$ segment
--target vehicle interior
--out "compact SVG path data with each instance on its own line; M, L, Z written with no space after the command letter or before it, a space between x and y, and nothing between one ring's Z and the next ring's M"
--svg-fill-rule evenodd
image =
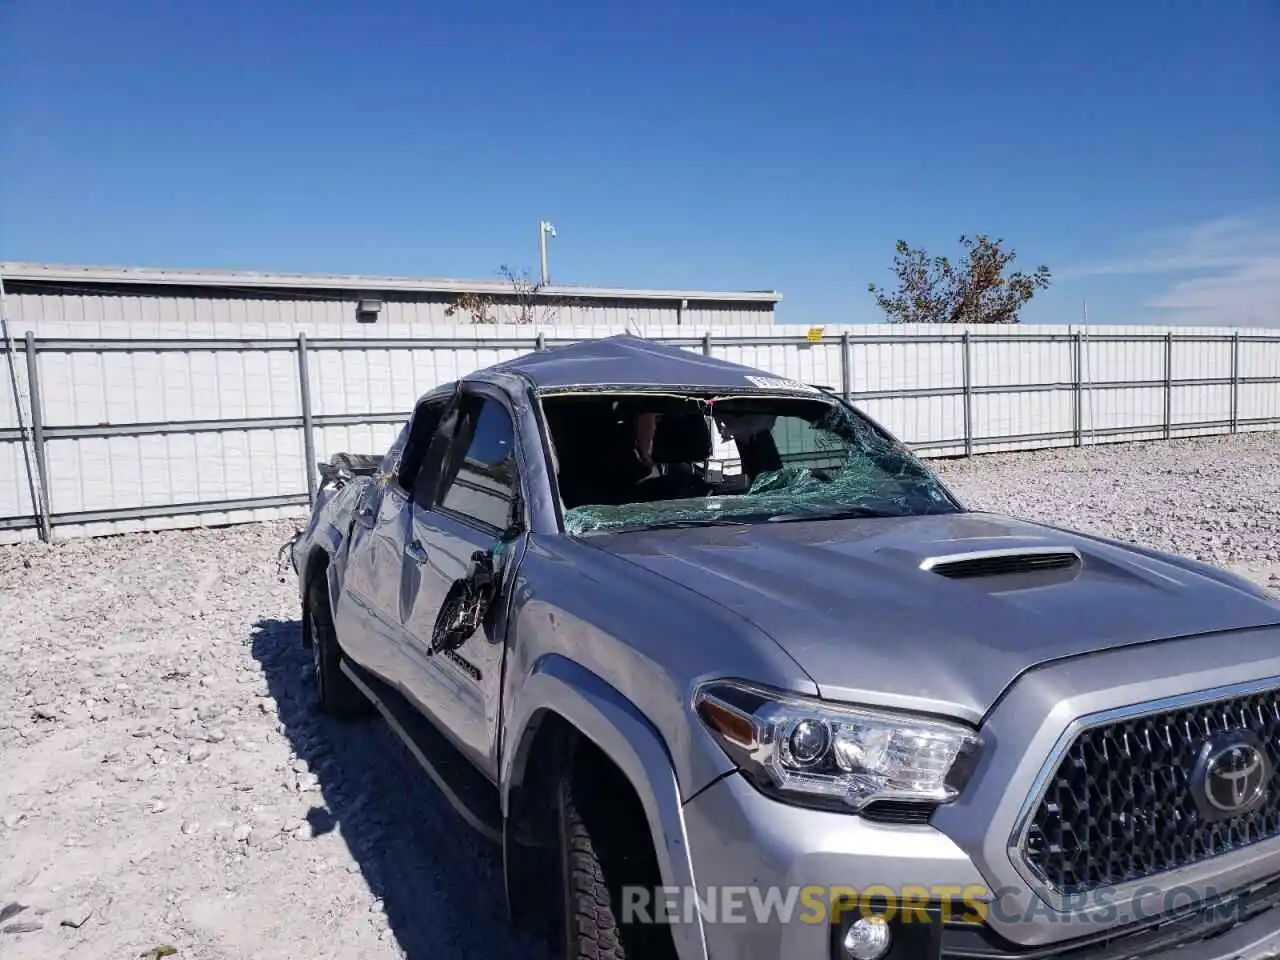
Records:
M712 434L702 404L693 398L607 394L544 397L543 406L557 461L559 489L566 509L582 505L613 505L705 495L712 489L705 470L712 453ZM644 414L657 414L651 451L654 471L644 465L637 452L638 421Z
M898 516L955 511L958 506L930 470L872 422L825 396L725 395L596 391L543 396L542 402L556 462L556 473L567 529L578 534L640 527L771 522L841 516Z
M798 423L829 407L826 403L803 399L741 398L715 400L709 396L610 393L545 396L543 406L556 457L560 492L566 510L583 505L619 505L745 493L761 475L798 462L820 475L824 467L837 468L847 456L842 446L823 448L801 436L798 449L786 444L786 420ZM651 466L645 464L639 452L646 437L641 421L646 416L652 417ZM789 448L780 450L779 439Z

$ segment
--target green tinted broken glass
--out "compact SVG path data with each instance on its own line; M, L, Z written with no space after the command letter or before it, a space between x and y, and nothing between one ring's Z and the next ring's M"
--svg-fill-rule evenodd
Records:
M812 420L794 416L777 416L769 428L783 464L781 469L760 473L744 492L616 505L581 505L565 512L566 531L576 534L675 524L798 519L863 511L869 514L908 515L954 511L957 507L935 476L902 445L888 439L842 407L825 404L825 411Z

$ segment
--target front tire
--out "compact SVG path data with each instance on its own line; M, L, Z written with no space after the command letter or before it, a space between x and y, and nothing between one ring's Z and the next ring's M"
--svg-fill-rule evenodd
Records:
M638 828L636 819L618 817L617 792L609 790L610 779L579 767L560 781L558 799L561 876L564 894L563 955L567 960L665 960L676 957L669 929L665 925L630 922L623 910L623 888L634 884L648 890L647 911L653 908L652 898L660 882L647 826Z
M307 595L305 614L308 618L314 678L320 712L343 718L353 718L366 715L372 705L341 668L343 657L334 628L325 577L322 573L312 579Z

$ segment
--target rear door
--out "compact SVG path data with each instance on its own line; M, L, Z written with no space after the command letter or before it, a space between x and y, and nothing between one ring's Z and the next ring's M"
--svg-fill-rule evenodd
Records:
M415 487L403 580L412 595L405 624L418 665L407 691L481 770L495 777L505 632L505 595L495 604L496 614L455 651L427 655L437 615L451 585L468 574L476 551L496 551L495 567L515 570L524 549L524 534L505 544L502 539L523 508L520 457L512 413L501 392L475 386L464 391L452 420L450 441L440 457L427 456L431 476ZM500 582L508 586L512 577L504 574Z
M394 475L381 481L381 488L359 504L350 534L341 592L335 610L335 625L344 650L353 660L388 681L400 685L409 671L405 651L408 642L404 633L402 577L404 551L410 537L411 503L410 495L443 414L452 399L452 392L425 397L415 409Z

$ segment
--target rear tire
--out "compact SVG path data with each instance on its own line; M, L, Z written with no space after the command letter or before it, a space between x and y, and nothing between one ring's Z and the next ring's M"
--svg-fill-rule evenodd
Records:
M343 657L333 625L326 579L322 572L313 578L308 590L305 614L309 619L312 658L318 705L321 712L342 718L362 717L370 712L372 705L341 668Z
M642 810L638 827L636 818L619 816L619 791L610 787L615 778L608 772L578 765L560 781L558 796L561 872L564 895L563 954L566 960L675 960L675 950L669 929L665 924L624 923L623 888L631 884L647 888L650 898L643 902L646 912L653 910L653 896L661 882Z

